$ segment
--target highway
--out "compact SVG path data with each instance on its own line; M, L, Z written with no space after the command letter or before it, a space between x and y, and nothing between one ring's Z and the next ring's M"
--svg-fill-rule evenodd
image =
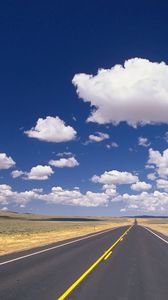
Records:
M3 257L0 258L0 300L61 300L65 299L74 300L104 300L108 299L115 300L168 300L168 239L159 234L161 238L141 226L136 225L130 227L126 226L117 228L103 233L73 241L57 243L51 247L47 246Z

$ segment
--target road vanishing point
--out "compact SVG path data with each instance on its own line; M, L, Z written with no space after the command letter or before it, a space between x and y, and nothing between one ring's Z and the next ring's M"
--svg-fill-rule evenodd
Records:
M0 300L87 300L168 300L168 238L159 233L138 225L120 227L93 234L87 236L58 243L48 246L4 256L0 258Z

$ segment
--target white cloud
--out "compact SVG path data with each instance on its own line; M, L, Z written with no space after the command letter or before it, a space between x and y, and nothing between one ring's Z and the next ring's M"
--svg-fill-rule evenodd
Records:
M47 180L49 177L50 176L54 173L51 167L50 166L46 166L38 165L34 167L31 167L33 168L29 171L31 172L24 173L25 175L24 179L31 180Z
M8 203L7 198L10 197L8 198L12 197L12 190L10 186L5 184L0 184L0 204L5 205L9 204Z
M120 212L125 212L126 210L126 208L122 208L121 207Z
M52 203L59 204L68 205L81 206L90 207L103 206L108 204L109 200L109 196L105 193L95 193L88 191L87 190L86 194L82 194L79 190L73 189L75 190L65 190L60 187L53 187L50 193L41 197L40 198L48 203Z
M148 164L154 165L158 174L161 178L166 178L168 175L168 149L164 150L162 155L159 151L152 150L154 149L149 149L149 155Z
M71 168L78 166L79 166L79 162L73 157L68 157L70 158L62 158L58 160L51 160L50 159L49 164L52 166L60 168L68 167Z
M106 184L110 185L125 184L130 184L134 183L138 181L138 177L132 174L133 173L126 172L122 172L115 170L111 170L113 171L106 171L102 174L100 176L94 175L91 179L93 182L98 183Z
M156 191L152 192L154 193L143 192L137 195L131 195L127 194L119 195L113 200L118 201L126 202L124 203L127 205L126 209L130 210L134 209L145 212L161 212L165 211L165 213L168 209L168 193Z
M168 124L168 66L163 62L159 63L155 62L153 63L146 59L136 58L125 61L124 66L120 65L116 65L110 69L100 69L95 76L82 73L75 75L72 82L76 86L78 95L82 99L86 102L90 102L91 106L94 107L88 121L95 122L102 124L109 123L118 124L123 121L127 122L130 125L135 127L138 125L164 123Z
M101 142L102 141L110 138L109 134L100 132L97 132L94 134L89 135L89 141L96 142Z
M27 131L24 132L28 137L35 138L42 141L53 142L57 143L62 142L66 142L71 140L75 140L77 132L70 126L66 126L63 120L62 120L58 117L53 117L49 116L44 119L40 117L37 121L36 126Z
M111 142L113 143L109 144L106 145L107 149L116 148L120 147L119 146L116 142Z
M4 153L0 153L0 169L8 169L14 166L15 166L16 163L14 161L11 157L9 157Z
M152 189L150 188L152 187L151 184L149 184L143 181L142 182L140 181L138 182L137 182L131 185L131 189L135 191L140 191Z
M39 197L39 195L37 191L35 193L33 190L21 192L16 192L12 190L11 186L5 184L1 184L0 187L0 203L1 205L18 204L19 206L21 205L25 205L32 200L40 198Z
M158 179L157 182L157 187L158 189L162 189L167 192L168 192L168 180L162 179Z
M46 203L65 205L80 206L87 207L108 206L111 202L120 201L125 207L123 211L128 210L134 210L146 212L163 212L168 210L168 193L156 191L152 193L147 192L143 192L139 194L133 195L125 194L121 195L117 194L114 186L107 185L103 187L104 191L99 193L88 191L82 194L80 190L75 188L71 190L62 188L57 186L52 188L47 194L41 189L34 189L26 191L20 192L13 191L9 185L4 184L0 186L0 205L6 206L11 204L16 205L24 207L30 202L36 200L42 201ZM168 182L157 182L161 189L164 185L165 190Z
M149 173L147 176L148 179L153 181L157 179L155 178L157 178L155 173Z
M152 165L148 165L148 164L144 167L147 169L154 169L156 168Z
M22 176L23 174L24 176L24 172L19 170L15 170L11 172L11 176L14 178L17 178Z
M37 166L30 168L32 169L28 172L24 172L20 170L16 170L12 172L11 171L11 176L14 178L22 177L23 179L28 180L45 180L49 179L49 178L54 172L50 166L37 165Z
M39 189L35 189L27 191L21 192L14 192L10 186L3 184L5 185L0 185L0 204L3 205L16 204L20 206L25 207L30 201L37 200L43 201L47 203L55 204L68 205L88 207L107 206L111 196L105 193L106 192L96 193L88 191L84 194L81 193L80 190L74 189L72 190L64 189L61 187L53 187L48 194L43 193L43 190Z
M147 140L149 139L144 137L139 137L138 140L138 145L145 147L149 147L151 143Z

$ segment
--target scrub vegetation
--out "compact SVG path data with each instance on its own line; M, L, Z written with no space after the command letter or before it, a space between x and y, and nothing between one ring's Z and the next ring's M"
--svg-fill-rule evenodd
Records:
M148 227L161 233L165 235L166 236L168 236L168 218L139 218L138 221L138 223Z
M107 229L125 225L132 224L133 220L125 218L107 218L63 217L53 217L37 215L30 214L8 213L0 212L0 255L3 255L48 244L73 238Z

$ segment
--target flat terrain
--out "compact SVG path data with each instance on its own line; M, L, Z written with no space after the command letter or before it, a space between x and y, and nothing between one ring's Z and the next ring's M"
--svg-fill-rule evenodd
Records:
M99 231L118 226L129 224L133 221L125 218L99 218L63 217L54 217L36 215L30 214L8 213L0 213L0 256L6 254L23 250L29 249L43 245L49 244L55 242L73 238Z
M46 250L46 247L41 248L46 252L34 253L32 249L19 254L15 254L0 258L0 300L57 300L69 299L74 300L100 300L104 299L121 300L167 300L168 290L168 238L161 239L141 226L135 225L127 232L129 226L125 226L86 238L81 240L64 245L60 245L56 244L54 248ZM66 297L64 292L67 291ZM30 255L25 257L22 255Z
M158 231L167 236L168 236L168 218L139 218L138 221L139 224L146 226L154 230Z

